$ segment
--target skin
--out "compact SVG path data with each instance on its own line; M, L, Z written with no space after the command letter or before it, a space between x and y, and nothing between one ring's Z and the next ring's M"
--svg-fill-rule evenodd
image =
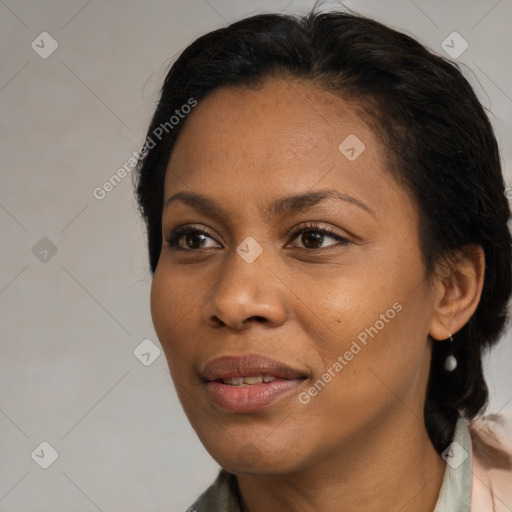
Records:
M427 279L419 246L418 213L413 200L386 168L384 153L377 137L346 101L305 81L273 80L256 89L221 88L206 96L188 117L169 160L165 182L165 200L179 192L196 192L217 202L224 213L219 217L175 199L163 210L163 243L151 290L151 314L183 408L204 446L220 465L237 475L244 512L295 510L314 511L398 511L431 512L435 507L446 465L430 443L424 423L423 410L433 340L444 340L461 328L475 311L482 289L484 263L481 248L464 251L450 267L440 264L433 278ZM308 374L299 391L264 409L248 413L224 412L211 403L198 374L205 363L224 355L238 356L254 352L283 362ZM299 402L298 393L310 388L365 329L373 325L397 302L402 308L307 405ZM269 219L262 208L284 196L330 188L359 200L372 212L346 201L330 198L297 212L283 212ZM349 241L343 244L326 233L319 242L306 233L291 237L292 230L314 220ZM207 232L204 237L181 237L180 251L164 242L172 229L187 224ZM365 143L365 150L352 162L337 147L351 133ZM248 264L235 250L250 235L263 249L261 256Z

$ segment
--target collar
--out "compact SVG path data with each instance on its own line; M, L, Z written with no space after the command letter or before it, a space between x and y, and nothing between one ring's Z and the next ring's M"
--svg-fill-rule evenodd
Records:
M452 443L443 451L442 456L447 463L442 484L437 502L433 512L470 512L471 506L472 458L472 451L470 433L464 420L459 416L456 423L454 435Z

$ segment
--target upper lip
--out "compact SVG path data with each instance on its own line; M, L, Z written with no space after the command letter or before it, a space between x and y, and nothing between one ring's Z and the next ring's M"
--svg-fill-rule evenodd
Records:
M212 381L237 377L260 376L273 376L278 378L291 379L301 379L306 377L305 372L293 368L281 362L263 356L251 354L242 356L228 356L220 357L206 364L200 373L205 380Z

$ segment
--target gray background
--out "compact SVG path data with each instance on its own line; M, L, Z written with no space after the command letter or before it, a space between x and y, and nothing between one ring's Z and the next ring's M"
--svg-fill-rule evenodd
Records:
M314 4L310 1L160 0L156 1L0 1L0 72L1 158L0 221L1 240L0 295L1 331L0 390L0 511L184 511L217 474L217 467L197 439L177 401L163 353L146 366L132 352L147 337L159 347L150 319L149 296L150 282L143 229L132 192L131 174L124 178L102 201L92 194L140 148L167 66L175 55L199 35L250 14L266 11L305 12ZM357 0L344 2L345 6L407 32L442 54L441 42L455 30L470 44L458 60L468 66L464 72L491 113L501 147L508 180L511 184L512 96L510 63L512 4L510 0L461 1ZM509 338L495 349L486 367L492 396L490 411L512 413L511 348ZM47 31L58 43L57 50L44 60L31 46L33 40L47 52L51 43L40 34ZM38 446L45 440L58 452L58 459L45 470L37 464L50 454ZM335 2L325 2L325 9L340 5Z

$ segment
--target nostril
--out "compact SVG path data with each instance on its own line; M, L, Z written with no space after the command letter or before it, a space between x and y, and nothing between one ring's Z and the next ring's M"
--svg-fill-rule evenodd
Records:
M226 325L219 317L213 315L212 320L218 327L222 327Z

